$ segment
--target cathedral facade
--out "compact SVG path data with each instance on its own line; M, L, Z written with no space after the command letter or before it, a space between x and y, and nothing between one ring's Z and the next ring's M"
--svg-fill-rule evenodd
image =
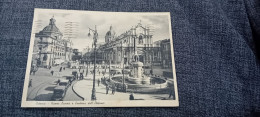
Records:
M102 60L105 62L111 62L111 64L121 64L121 65L125 62L126 65L130 64L133 60L133 55L138 55L139 57L139 61L143 62L145 66L146 65L150 65L153 60L153 43L152 36L150 33L150 29L146 27L142 26L142 23L137 23L139 24L134 27L133 27L119 36L115 36L115 32L113 30L112 25L110 28L108 32L106 33L105 38L105 44L101 45L99 48L99 52L102 56Z

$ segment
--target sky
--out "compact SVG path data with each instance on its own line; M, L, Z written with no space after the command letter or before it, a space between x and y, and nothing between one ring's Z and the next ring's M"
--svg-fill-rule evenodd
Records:
M64 35L65 33L66 22L73 22L73 26L75 30L73 31L76 36L71 39L73 43L73 48L77 48L81 51L87 47L91 47L93 39L93 32L92 36L88 37L89 29L90 28L94 29L96 25L99 36L98 43L104 43L105 39L105 35L109 29L111 25L117 36L125 32L130 29L134 26L141 22L142 26L149 27L152 31L153 37L153 41L161 40L170 38L169 27L169 22L168 15L162 14L147 14L141 13L137 14L133 13L101 12L60 12L55 10L48 12L38 12L35 17L38 17L34 21L34 29L36 33L42 29L49 24L49 21L53 16L56 21L56 25ZM66 38L65 34L63 37Z

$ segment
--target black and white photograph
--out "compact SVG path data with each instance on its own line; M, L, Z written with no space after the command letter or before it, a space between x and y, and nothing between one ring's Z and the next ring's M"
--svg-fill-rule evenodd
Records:
M112 12L90 11L66 10L44 9L35 9L27 64L22 101L22 107L174 107L179 106L176 73L174 60L173 43L171 25L171 14L168 12Z

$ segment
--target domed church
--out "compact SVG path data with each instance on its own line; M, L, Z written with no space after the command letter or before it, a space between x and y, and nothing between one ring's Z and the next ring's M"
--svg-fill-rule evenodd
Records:
M38 66L46 67L51 66L55 64L59 64L65 61L71 60L72 52L72 47L71 49L72 43L72 42L68 40L64 40L63 37L63 35L58 28L55 23L56 21L53 16L50 20L49 25L48 25L44 28L40 32L35 34L34 46L33 53L33 58L36 60L33 60L33 64L35 64Z
M111 61L112 64L120 64L122 65L123 60L125 60L127 64L132 62L132 57L137 53L140 59L140 61L147 65L147 64L151 64L152 58L154 56L150 55L154 53L150 52L151 48L153 48L152 34L150 34L150 30L148 27L144 27L141 23L138 23L137 25L126 31L118 36L115 36L115 32L113 31L112 26L110 26L110 30L106 33L105 38L105 44L100 46L99 50L101 51L102 59L105 62Z
M105 38L105 43L108 43L115 38L115 32L112 28L112 26L110 26L110 28L108 32L106 33Z

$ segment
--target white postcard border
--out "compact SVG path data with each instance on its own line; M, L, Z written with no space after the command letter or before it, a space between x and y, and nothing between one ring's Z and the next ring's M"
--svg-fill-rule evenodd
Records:
M34 11L34 16L33 20L31 36L27 64L25 77L23 91L21 106L22 107L30 108L33 107L60 107L64 108L69 107L178 107L179 105L178 91L177 84L176 73L174 55L173 43L172 34L171 21L170 12L118 12L96 11L89 11L71 10L49 9L45 9L35 8ZM35 32L33 26L34 28L35 23L38 19L37 15L44 12L48 13L49 12L54 12L65 13L95 13L100 14L98 13L115 14L115 13L119 14L123 13L124 14L133 14L139 15L137 14L143 15L141 14L150 15L168 15L169 24L169 28L171 47L172 62L173 78L174 84L175 100L136 100L132 101L128 100L124 101L106 101L102 100L90 101L26 101L28 88L31 65L34 41L34 34Z

